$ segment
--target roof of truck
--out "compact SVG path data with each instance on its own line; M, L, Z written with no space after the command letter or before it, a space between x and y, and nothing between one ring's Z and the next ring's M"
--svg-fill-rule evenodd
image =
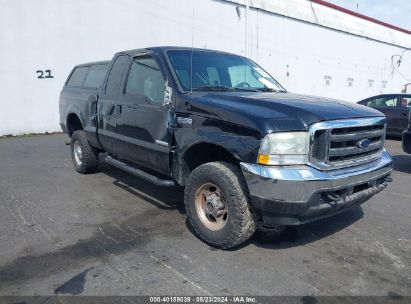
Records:
M185 50L204 51L215 52L219 53L226 54L241 56L242 55L222 51L209 49L199 48L186 47L176 46L158 46L154 47L149 47L145 48L128 50L119 52L117 53L120 53L132 55L143 52L147 51L159 51L178 50Z
M86 66L96 65L109 64L110 62L110 60L107 60L103 61L99 61L84 63L76 65L75 67Z

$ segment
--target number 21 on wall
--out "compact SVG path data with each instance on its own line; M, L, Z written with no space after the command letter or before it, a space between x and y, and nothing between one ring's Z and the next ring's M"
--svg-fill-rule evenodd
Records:
M47 69L49 70L38 70L35 72L39 75L36 77L40 79L49 78L53 78L55 77L51 75L51 70Z

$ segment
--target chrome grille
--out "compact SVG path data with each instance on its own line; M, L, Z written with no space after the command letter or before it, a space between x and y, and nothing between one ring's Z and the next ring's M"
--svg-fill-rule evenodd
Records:
M328 170L358 165L372 161L381 157L385 136L385 118L376 118L350 119L323 122L315 124L310 128L311 141L310 158L310 163L318 168Z

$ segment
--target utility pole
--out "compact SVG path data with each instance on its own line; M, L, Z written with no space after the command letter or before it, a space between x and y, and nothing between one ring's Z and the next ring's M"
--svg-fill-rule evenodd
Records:
M249 5L249 0L245 0L245 57L248 57L249 45L248 47L249 41L248 43L249 38L248 23Z

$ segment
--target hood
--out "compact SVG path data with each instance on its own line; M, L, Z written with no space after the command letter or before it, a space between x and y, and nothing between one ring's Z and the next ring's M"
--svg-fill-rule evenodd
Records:
M222 120L258 129L264 133L279 131L294 131L307 130L311 124L322 121L330 120L368 117L385 116L381 112L359 104L312 96L289 93L239 92L196 92L187 96L184 103L185 109L191 113Z

